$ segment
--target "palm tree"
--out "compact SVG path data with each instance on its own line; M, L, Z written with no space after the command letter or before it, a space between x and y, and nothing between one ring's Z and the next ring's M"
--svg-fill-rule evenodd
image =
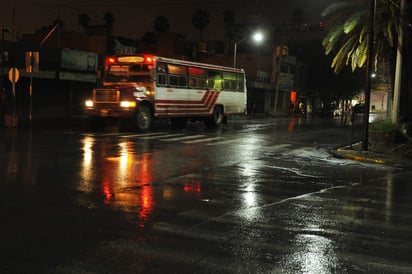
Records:
M103 17L103 19L104 23L110 34L112 33L115 19L113 13L110 12L106 12Z
M225 29L225 55L227 55L229 51L229 47L232 47L232 45L234 41L234 32L233 28L235 20L235 15L236 15L234 11L230 9L223 11L223 18Z
M207 10L199 9L193 14L192 19L192 23L196 29L198 29L200 32L200 41L203 41L203 32L206 27L209 23L210 21L209 19L210 15L208 11Z
M157 37L155 33L153 32L146 32L142 37L142 41L144 45L144 51L146 52L155 53L156 51Z
M294 9L292 13L292 20L295 27L298 31L301 28L304 22L304 13L303 9L297 8L299 9Z
M168 19L169 18L167 18L163 16L160 16L156 18L153 24L153 27L156 33L158 34L165 33L169 30L170 26Z
M364 66L367 60L368 42L367 36L370 32L368 0L356 0L348 1L334 2L324 10L322 14L326 19L326 24L329 28L322 42L326 54L335 54L331 65L335 73L339 73L344 67L350 65L353 71ZM389 49L394 46L399 29L399 9L395 2L390 0L377 0L377 4L375 20L374 41L374 50L373 62L376 68L379 58L383 58L388 56Z
M233 35L233 26L235 21L235 17L236 15L234 11L230 9L228 9L223 11L223 18L226 34L226 35L230 36Z
M78 24L84 28L87 28L90 22L90 16L87 14L83 13L78 15Z

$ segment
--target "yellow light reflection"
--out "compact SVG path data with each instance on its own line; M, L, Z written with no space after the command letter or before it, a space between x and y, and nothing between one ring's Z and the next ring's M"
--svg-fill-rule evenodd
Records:
M120 151L119 162L117 170L117 174L119 181L120 184L125 185L129 179L131 172L133 168L133 159L134 155L133 150L133 143L129 142L123 142L119 144L120 147Z
M146 219L150 216L153 211L154 204L152 183L153 179L153 163L152 154L147 152L143 152L136 153L134 143L129 141L119 142L118 146L114 148L112 142L97 142L92 136L86 136L83 140L83 162L81 168L81 173L82 177L80 189L87 192L96 189L96 183L100 184L100 190L105 204L121 208L122 210L135 212L142 221L140 225L144 226Z
M93 175L92 163L93 159L93 152L94 138L93 138L89 136L85 136L82 141L83 147L82 146L83 155L83 159L80 172L82 180L80 180L80 184L79 186L80 190L85 191L90 191L92 187L91 186L91 182Z
M92 148L94 141L93 137L87 136L83 139L82 144L83 142L83 164L87 166L89 166L92 160L93 154Z

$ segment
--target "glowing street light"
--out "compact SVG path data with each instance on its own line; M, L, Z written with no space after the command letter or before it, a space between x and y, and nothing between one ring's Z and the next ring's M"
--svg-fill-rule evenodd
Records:
M237 45L240 43L245 41L249 39L252 39L254 42L259 43L263 41L264 37L263 33L259 32L255 32L251 37L246 37L236 42L235 41L234 48L234 54L233 67L236 67L237 49Z

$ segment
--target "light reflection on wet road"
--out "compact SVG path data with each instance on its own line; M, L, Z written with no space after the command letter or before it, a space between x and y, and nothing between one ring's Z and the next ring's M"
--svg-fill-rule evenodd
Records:
M412 250L411 188L409 171L333 158L327 149L346 143L350 130L330 120L313 120L294 117L290 119L262 119L231 122L225 129L213 131L194 126L179 132L162 129L143 134L128 132L108 132L12 131L0 129L0 143L1 204L5 222L3 235L8 235L0 250L7 262L0 267L1 273L75 273L83 271L94 273L349 273L357 272L412 273L412 265L409 258Z

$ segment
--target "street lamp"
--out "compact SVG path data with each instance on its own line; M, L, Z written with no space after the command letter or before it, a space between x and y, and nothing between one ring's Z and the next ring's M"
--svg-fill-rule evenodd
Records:
M0 84L0 93L1 95L4 91L3 79L4 71L4 34L6 33L10 33L11 31L11 30L4 26L1 26L1 36L0 51L1 57L0 55L1 61L1 67Z
M259 43L264 40L264 35L260 32L256 32L250 37L246 37L236 42L235 41L234 48L234 56L233 65L234 69L236 67L237 49L237 45L242 42L243 42L251 38L251 39L257 43Z

